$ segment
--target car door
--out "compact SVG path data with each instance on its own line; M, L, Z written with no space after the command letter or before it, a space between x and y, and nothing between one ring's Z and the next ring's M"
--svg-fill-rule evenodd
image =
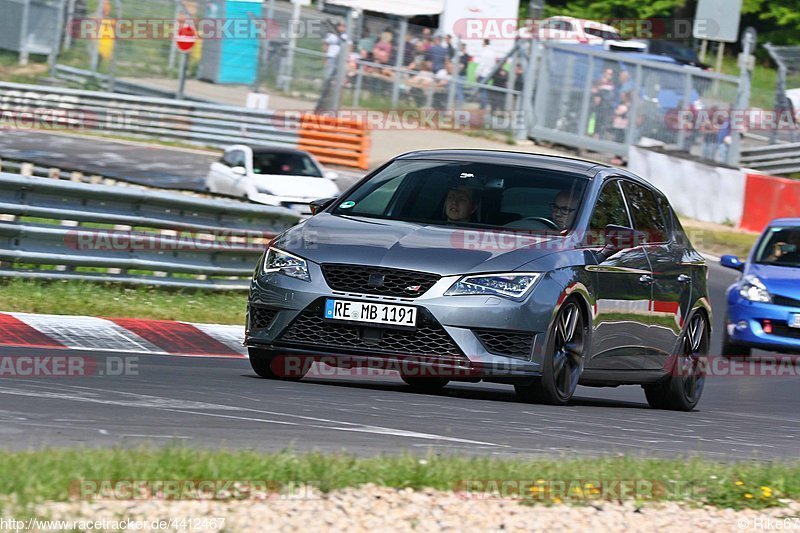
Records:
M644 349L649 343L648 339L650 315L651 286L648 279L652 272L648 258L643 246L631 235L631 246L613 254L608 258L586 268L596 274L594 330L592 336L592 354L585 368L595 370L639 370L643 365ZM589 237L593 246L600 248L604 245L604 232L607 225L632 227L630 214L623 195L619 179L614 178L605 183L596 202L589 228Z
M249 177L252 165L248 165L246 150L240 149L235 149L230 151L230 194L237 196L247 196L248 191ZM246 169L243 175L232 170L238 167Z
M684 317L689 310L691 293L691 275L690 266L684 262L685 247L674 238L670 227L672 218L669 206L665 198L648 187L626 180L623 184L623 190L630 208L635 228L645 234L645 249L652 268L652 303L650 309L651 320L649 338L651 343L643 361L645 369L660 369L667 363L667 356L672 353L681 332Z

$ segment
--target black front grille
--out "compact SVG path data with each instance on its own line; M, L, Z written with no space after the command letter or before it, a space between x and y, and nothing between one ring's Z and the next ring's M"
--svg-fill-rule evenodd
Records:
M322 306L312 305L301 313L290 325L278 340L297 345L347 352L365 352L404 356L408 355L421 356L436 360L446 358L466 361L461 351L441 325L430 316L420 312L420 326L413 330L389 329L378 327L336 323L322 319Z
M440 275L413 271L356 265L330 264L323 264L321 268L327 284L333 289L338 291L398 297L414 298L423 294L440 279Z
M271 325L279 310L256 307L250 307L250 329L254 329L267 328Z
M772 300L774 304L779 305L785 306L796 307L800 308L800 300L788 297L777 295L772 295Z
M783 321L772 321L772 335L777 336L795 339L800 339L800 328L795 328L788 326L787 322Z
M534 335L527 333L523 333L500 330L473 330L488 352L499 355L503 355L527 358L530 356L534 339Z

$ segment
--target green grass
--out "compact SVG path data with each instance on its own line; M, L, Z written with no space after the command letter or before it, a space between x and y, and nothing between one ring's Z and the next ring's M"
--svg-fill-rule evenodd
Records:
M187 290L145 287L127 287L116 284L73 281L9 280L0 283L0 299L3 311L53 314L143 318L226 324L244 324L247 295L240 291Z
M586 486L585 492L572 491L574 496L562 500L577 504L600 499L586 484L598 487L614 481L641 481L656 489L643 492L640 501L669 500L736 508L761 508L780 505L783 498L800 499L800 463L716 463L700 459L682 460L665 460L625 457L606 457L586 459L505 459L482 457L397 455L362 458L341 454L297 454L287 451L266 454L250 451L213 451L168 447L161 448L76 450L64 449L18 452L0 452L0 497L14 495L20 505L41 501L66 501L80 480L215 480L266 481L271 486L312 485L323 492L370 483L395 488L460 490L478 491L478 483L489 481L518 481L529 501L555 503L562 501L555 491L530 499L528 486L564 482L568 487Z
M747 233L733 229L729 230L714 228L710 228L700 225L695 225L690 221L682 220L682 224L693 245L700 251L716 255L732 254L741 257L746 257L756 242L758 235L753 233Z

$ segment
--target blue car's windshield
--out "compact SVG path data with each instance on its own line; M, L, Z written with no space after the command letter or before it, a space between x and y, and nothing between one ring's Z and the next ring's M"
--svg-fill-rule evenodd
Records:
M339 201L333 214L378 218L438 225L474 226L539 231L566 231L572 228L587 181L584 177L566 172L519 166L483 163L421 160L397 160Z
M765 233L759 243L755 259L756 263L777 265L775 266L800 267L800 227L771 227Z

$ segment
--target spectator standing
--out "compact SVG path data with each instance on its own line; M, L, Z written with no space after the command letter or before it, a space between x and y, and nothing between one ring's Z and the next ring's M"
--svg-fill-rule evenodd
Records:
M436 36L433 40L433 44L427 53L427 60L431 62L433 71L437 72L442 69L444 69L448 56L447 48L442 44L442 40L440 36Z
M337 66L338 56L342 46L347 43L348 37L345 31L345 24L341 21L336 24L336 32L331 32L326 35L323 46L323 50L325 54L325 73L326 79L331 78L334 74Z

